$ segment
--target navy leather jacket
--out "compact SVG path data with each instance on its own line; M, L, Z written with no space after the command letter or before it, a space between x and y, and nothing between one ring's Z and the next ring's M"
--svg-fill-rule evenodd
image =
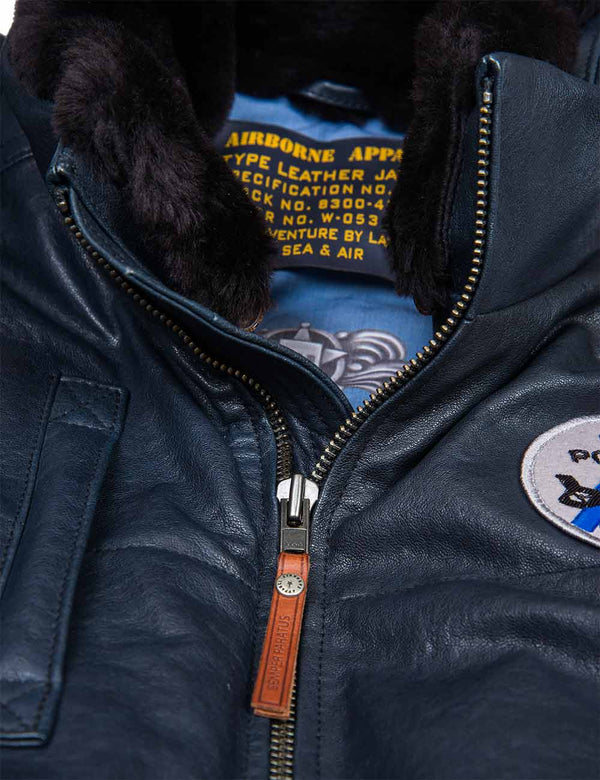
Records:
M484 58L475 77L478 103L467 124L448 237L457 287L456 301L425 350L355 413L335 384L307 359L242 329L167 287L141 261L128 237L119 190L97 179L84 160L49 136L49 104L31 97L14 78L4 47L2 55L2 440L3 444L1 704L4 778L249 778L282 777L311 778L581 778L600 777L600 553L596 526L570 533L545 516L523 473L523 455L539 436L581 418L600 436L600 87L593 71L574 76L536 59L499 52ZM283 722L254 716L250 705L276 577L282 515L300 535L308 506L276 485L296 473L296 490L319 490L310 515L310 565L292 716ZM577 477L576 466L593 465L594 449L582 445L573 462L565 501L594 509L593 485ZM485 234L485 252L474 231L477 209Z

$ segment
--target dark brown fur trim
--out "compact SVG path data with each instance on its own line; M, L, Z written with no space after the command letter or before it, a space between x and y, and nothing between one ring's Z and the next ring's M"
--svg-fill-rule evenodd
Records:
M399 293L412 296L418 308L425 313L443 309L448 305L449 278L447 233L453 184L459 162L459 152L465 121L475 102L474 73L481 56L494 51L508 51L549 61L566 70L572 66L576 55L578 36L577 16L570 7L555 0L522 0L459 2L450 0L439 3L434 13L423 20L416 35L416 73L413 89L414 115L405 144L398 182L390 202L386 221L391 240L392 265Z
M412 114L399 180L386 215L398 292L412 296L423 311L439 310L447 304L449 280L447 230L465 120L476 99L472 76L479 58L493 50L504 50L546 60L568 70L574 61L580 24L597 11L600 0L444 0L440 2L282 2L211 2L75 0L18 0L10 37L11 59L20 79L35 95L55 101L54 125L61 137L121 188L133 223L145 240L146 257L159 277L179 292L196 299L235 322L247 325L268 307L271 246L262 218L209 140L225 119L234 93L236 75L241 89L264 96L294 90L322 77L361 87L382 116L397 128ZM407 100L412 82L412 111Z
M11 59L20 78L41 97L54 99L54 128L65 143L92 161L98 175L108 177L123 190L124 202L145 244L146 256L156 274L179 293L195 298L235 323L248 326L268 308L271 247L261 215L245 194L243 188L212 145L207 133L216 130L228 110L233 85L231 51L219 77L228 80L202 102L202 89L196 89L195 100L205 112L196 113L176 54L170 19L163 15L162 3L61 3L20 0L16 10L17 23L11 34ZM227 31L231 25L210 3L205 5L212 25L219 21ZM203 62L215 59L206 51Z

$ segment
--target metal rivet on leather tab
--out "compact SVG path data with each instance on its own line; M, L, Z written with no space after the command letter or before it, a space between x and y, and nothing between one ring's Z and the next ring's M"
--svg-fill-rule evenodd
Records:
M276 582L276 588L279 593L286 596L297 596L303 592L305 585L304 580L298 575L291 573L287 573L279 576Z

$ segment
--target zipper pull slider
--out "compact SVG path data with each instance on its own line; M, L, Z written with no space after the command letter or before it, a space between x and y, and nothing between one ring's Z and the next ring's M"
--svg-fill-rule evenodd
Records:
M270 612L251 704L256 715L275 719L286 720L290 718L294 681L310 563L308 554L310 515L319 493L318 486L301 475L297 474L279 483L276 494L280 504L280 549L276 579L271 604Z
M308 553L310 516L312 508L318 497L319 490L317 484L296 473L291 478L281 481L277 488L277 497L280 503L281 530L280 535L280 552L291 552Z
M493 100L493 80L489 77L484 77L482 83L483 90L482 91L482 101L484 105L492 104Z

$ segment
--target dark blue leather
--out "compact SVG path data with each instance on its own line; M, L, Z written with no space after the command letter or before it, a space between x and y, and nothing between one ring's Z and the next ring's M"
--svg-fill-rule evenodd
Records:
M600 556L597 548L577 543L541 518L519 485L519 462L529 443L541 433L566 420L600 411L600 193L597 176L600 142L600 90L546 64L499 53L489 59L496 73L489 240L481 283L464 324L440 354L391 401L372 416L339 457L323 491L313 522L312 581L306 616L298 711L313 713L298 723L301 778L599 778L600 760L593 738L600 716ZM458 187L473 189L474 171L466 158Z
M468 316L437 357L367 421L341 454L325 483L313 520L311 576L300 660L296 772L298 778L578 779L600 777L596 734L600 715L600 551L560 531L535 511L518 483L523 450L540 433L568 419L600 411L600 281L598 164L600 88L533 60L498 53L490 60L496 72L490 244L483 279ZM9 486L2 514L5 530L14 516L30 545L17 549L4 586L46 640L48 624L42 601L59 586L67 561L55 571L35 542L66 540L62 554L82 544L75 517L90 525L64 642L63 677L53 676L53 694L62 688L52 731L43 746L4 749L4 778L266 778L268 771L268 722L250 715L249 702L272 586L277 548L274 441L262 407L237 381L197 360L178 340L103 274L71 238L50 195L55 183L68 188L71 207L114 266L173 314L201 346L272 387L292 430L296 468L306 474L349 409L338 391L305 360L239 330L160 285L125 243L116 194L100 186L67 150L59 150L46 184L30 147L27 106L15 104L15 83L3 95L4 352L6 472ZM73 379L127 404L122 430L78 428L43 422L51 413L50 376ZM452 222L455 267L467 262L472 233L470 149L476 144L474 121L470 122ZM71 443L90 438L68 450L73 472L50 466L51 426ZM25 682L21 651L28 647L25 633L9 635L9 672ZM15 588L20 553L38 556L42 565L23 572L41 591ZM35 509L38 493L46 506L25 517L18 510L21 491ZM92 474L97 504L88 504L84 486ZM47 645L36 643L35 682ZM105 474L93 469L94 457L104 458ZM68 571L72 588L77 560Z
M600 13L589 21L582 32L575 71L578 76L595 84L600 84Z
M23 479L7 484L7 494L19 490L18 503L9 528L2 571L0 610L3 637L0 655L0 673L2 681L2 699L0 703L0 737L5 744L16 745L36 744L46 740L53 726L54 714L61 693L67 632L76 583L91 523L111 451L122 425L126 394L120 389L72 377L45 377L42 381L47 394L40 409L28 409L40 419ZM22 391L23 365L12 377L20 383L9 390L9 399Z
M525 300L561 283L590 261L590 254L598 250L598 206L600 198L600 88L542 62L510 56L497 55L487 58L496 75L496 86L500 99L495 107L494 150L490 177L491 207L488 222L488 246L482 279L471 315L490 312Z

